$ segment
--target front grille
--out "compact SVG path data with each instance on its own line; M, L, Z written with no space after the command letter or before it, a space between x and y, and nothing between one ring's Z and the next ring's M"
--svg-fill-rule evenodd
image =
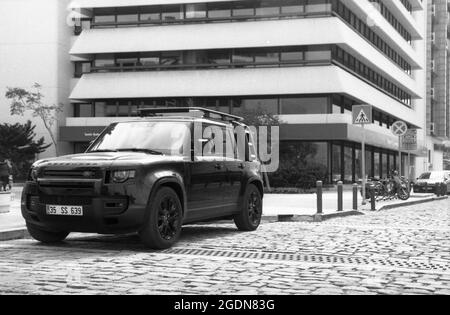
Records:
M72 183L64 182L57 182L54 181L50 182L42 182L38 185L42 188L48 188L69 189L93 189L95 184L93 183L81 183L76 182Z
M76 196L58 196L42 195L39 197L39 201L41 204L52 205L67 205L71 206L86 205L91 205L92 203L92 198L88 197Z
M82 168L82 169L69 170L53 169L44 169L41 175L45 178L63 178L84 179L97 179L102 178L102 171L99 169L86 169Z

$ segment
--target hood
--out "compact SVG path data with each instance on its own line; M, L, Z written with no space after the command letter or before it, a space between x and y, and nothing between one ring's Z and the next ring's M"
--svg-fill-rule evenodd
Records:
M444 181L442 180L440 180L433 178L429 179L419 179L416 181L418 185L419 184L426 184L424 183L430 184L434 184L439 183Z
M152 155L146 153L134 152L102 152L98 153L87 153L63 156L51 159L36 162L34 166L44 167L51 166L64 166L68 167L75 166L105 167L114 166L127 166L148 164L171 161L184 161L183 157L174 156Z

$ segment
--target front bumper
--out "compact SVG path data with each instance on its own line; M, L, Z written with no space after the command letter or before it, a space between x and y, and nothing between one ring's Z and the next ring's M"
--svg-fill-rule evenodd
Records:
M146 198L139 193L134 184L124 185L103 185L101 181L96 182L72 183L50 182L44 183L27 182L22 193L21 208L23 216L27 223L44 230L53 231L80 232L107 234L118 234L138 231L142 226L145 220ZM47 205L76 206L83 206L83 216L81 217L47 215L46 211Z

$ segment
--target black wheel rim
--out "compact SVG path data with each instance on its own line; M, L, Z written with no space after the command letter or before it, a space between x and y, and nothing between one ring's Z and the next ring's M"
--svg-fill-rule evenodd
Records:
M261 202L259 196L257 192L253 192L252 194L251 192L248 202L248 213L250 221L253 225L258 225L261 219L262 213Z
M160 235L164 240L169 241L173 240L177 235L179 231L180 227L181 212L176 201L173 197L168 196L163 199L160 204L158 214L158 228Z

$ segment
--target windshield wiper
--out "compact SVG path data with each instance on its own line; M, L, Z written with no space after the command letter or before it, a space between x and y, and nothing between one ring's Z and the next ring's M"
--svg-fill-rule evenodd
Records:
M127 151L136 152L141 152L153 155L164 155L164 153L156 150L140 148L130 148L128 149L120 149L116 151L119 152L123 152Z

